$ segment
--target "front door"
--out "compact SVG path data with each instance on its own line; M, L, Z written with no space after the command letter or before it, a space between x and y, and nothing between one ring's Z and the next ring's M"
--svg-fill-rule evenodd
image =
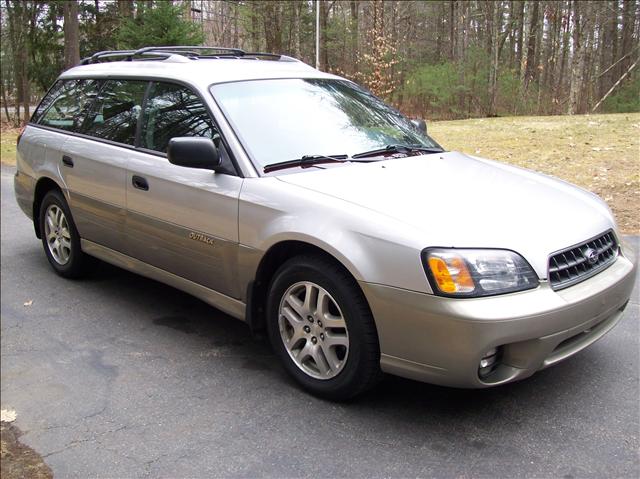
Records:
M128 166L126 187L127 205L126 231L129 255L157 267L234 298L240 298L237 277L238 232L238 200L243 180L229 170L229 175L206 170L180 167L169 163L166 154L169 140L174 137L203 136L218 139L217 130L200 98L185 86L170 83L154 82L149 90L141 126L139 142L140 149L131 156ZM226 153L222 144L218 142L224 160Z

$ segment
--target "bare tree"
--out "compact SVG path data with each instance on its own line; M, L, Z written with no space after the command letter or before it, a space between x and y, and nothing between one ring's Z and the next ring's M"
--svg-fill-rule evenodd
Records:
M584 80L584 66L587 46L586 44L586 26L588 21L589 7L589 2L575 2L573 13L573 56L571 64L571 75L569 99L569 104L567 113L571 115L578 113L581 88Z
M74 0L67 0L63 2L64 22L65 68L70 68L78 64L80 60L79 45L79 31L78 8L78 3Z

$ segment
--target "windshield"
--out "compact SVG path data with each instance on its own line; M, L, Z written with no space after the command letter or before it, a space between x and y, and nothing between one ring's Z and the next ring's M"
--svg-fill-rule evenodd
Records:
M310 155L351 155L396 144L439 148L436 142L419 132L407 118L369 93L354 84L344 80L310 79L278 79L227 83L211 86L211 92L249 154L259 168L275 163L299 158Z

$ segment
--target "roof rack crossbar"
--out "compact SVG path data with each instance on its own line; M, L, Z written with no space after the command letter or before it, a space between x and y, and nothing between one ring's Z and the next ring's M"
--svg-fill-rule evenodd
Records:
M85 65L123 56L123 61L133 61L134 59L145 60L153 60L151 59L163 60L167 59L172 55L180 55L191 59L206 58L221 58L270 59L278 61L297 62L300 60L287 56L270 53L256 52L245 52L244 50L233 48L209 46L153 46L141 48L136 50L124 50L102 51L96 53L91 56L81 60L80 65Z
M80 65L85 65L93 63L98 63L102 60L109 58L124 57L124 61L131 61L135 55L136 51L132 50L122 50L120 51L102 51L81 60ZM166 59L171 55L170 53L150 52L146 52L137 56L157 57L157 59Z
M146 52L155 51L170 51L173 53L179 53L185 50L188 52L196 54L196 50L215 50L223 52L232 53L238 56L244 56L245 52L240 49L229 48L225 47L207 46L159 46L153 47L146 47L136 50L134 54L141 54Z

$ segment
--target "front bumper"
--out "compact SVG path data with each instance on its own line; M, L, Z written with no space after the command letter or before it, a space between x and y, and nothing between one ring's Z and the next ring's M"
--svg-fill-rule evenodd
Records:
M620 255L616 261L604 271L576 285L560 291L553 291L545 281L535 290L498 296L473 299L452 299L365 282L360 283L372 309L379 335L382 371L400 376L436 384L456 387L479 388L502 384L527 377L576 353L599 339L619 321L632 292L636 273L634 258ZM479 362L485 353L495 347L501 347L499 365L488 376L481 378L478 373Z

